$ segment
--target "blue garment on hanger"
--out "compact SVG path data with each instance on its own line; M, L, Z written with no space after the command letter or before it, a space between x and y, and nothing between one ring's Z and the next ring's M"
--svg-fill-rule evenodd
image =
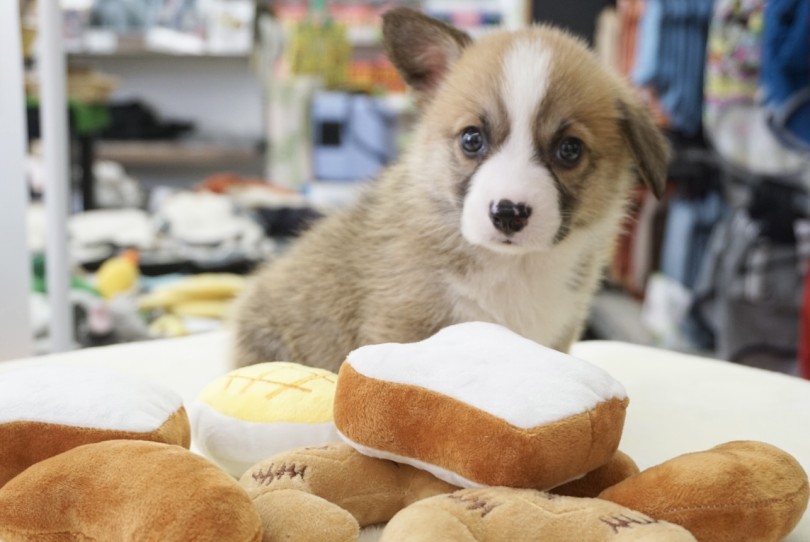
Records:
M663 0L647 0L639 24L636 47L636 59L632 74L632 79L635 84L642 86L654 86L658 88L659 81L657 81L659 62L659 57L663 11Z
M666 225L662 254L661 269L664 274L690 289L694 289L713 227L729 212L727 206L719 192L711 191L704 198L690 199L677 196L671 201Z
M698 135L702 126L703 80L707 34L713 6L713 0L648 0L640 23L637 48L637 58L632 77L635 84L653 87L657 93L674 129L688 136Z
M699 134L702 124L703 88L707 35L713 7L713 0L683 0L675 2L666 2L664 10L665 35L669 36L662 51L662 61L666 74L666 79L672 83L661 95L661 103L670 116L672 126L685 135L691 136Z
M797 148L810 150L810 0L771 0L765 5L763 37L763 60L761 74L761 82L764 94L764 100L769 109L769 119L771 127L783 142Z

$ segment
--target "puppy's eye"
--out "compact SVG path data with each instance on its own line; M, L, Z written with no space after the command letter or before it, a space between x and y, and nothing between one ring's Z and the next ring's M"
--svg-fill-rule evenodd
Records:
M486 143L484 135L479 128L470 126L464 129L460 138L460 144L462 149L466 155L472 157L480 155L485 149Z
M571 167L578 163L584 153L584 144L580 139L573 137L567 137L561 141L557 148L556 155L558 161L561 165Z

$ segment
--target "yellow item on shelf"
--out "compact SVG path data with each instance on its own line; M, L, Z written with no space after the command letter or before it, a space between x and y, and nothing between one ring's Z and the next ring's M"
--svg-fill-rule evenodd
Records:
M181 317L173 314L164 314L151 323L149 327L149 331L153 336L167 338L184 336L188 335L188 330Z
M187 277L173 283L157 288L152 292L141 297L138 302L139 310L152 310L161 309L181 314L174 309L185 306L185 316L208 316L217 317L224 316L227 304L240 293L246 283L246 279L239 275L223 273L209 273ZM200 310L208 314L199 314ZM209 302L202 306L201 302Z
M98 270L96 278L96 287L105 299L110 299L118 295L132 290L137 284L140 274L138 266L138 252L135 250L127 250L119 255L105 261Z
M287 50L287 60L289 64L291 73L298 75L316 75L322 77L326 88L338 88L345 85L349 70L349 64L351 60L352 46L348 39L345 26L327 19L323 20L316 19L301 21L294 27Z
M172 314L182 317L190 317L220 319L224 319L228 314L232 304L232 300L201 300L197 301L189 301L180 303L172 306Z

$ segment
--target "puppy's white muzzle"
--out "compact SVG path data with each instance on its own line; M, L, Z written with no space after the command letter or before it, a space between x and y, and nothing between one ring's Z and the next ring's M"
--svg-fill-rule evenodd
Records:
M486 247L492 250L511 253L551 249L562 221L559 205L559 194L551 174L546 168L524 157L516 157L521 154L514 144L507 144L493 156L484 162L471 179L469 189L464 202L461 219L461 231L465 239L472 244ZM503 220L508 217L510 211L517 217L507 224ZM506 208L510 203L514 210L498 213L499 209Z

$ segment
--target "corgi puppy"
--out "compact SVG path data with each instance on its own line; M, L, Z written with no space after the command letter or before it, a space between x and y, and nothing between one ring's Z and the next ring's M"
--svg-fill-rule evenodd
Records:
M420 341L450 324L473 320L495 322L539 343L565 352L583 330L592 300L621 229L628 197L634 183L641 179L657 196L663 191L668 155L666 142L626 83L602 65L580 40L547 25L490 34L475 41L462 31L407 8L396 8L383 15L383 35L387 53L413 92L420 112L412 142L399 161L383 172L355 204L321 220L299 238L286 254L259 271L236 304L234 364L238 366L282 359L336 371L350 351L364 344Z

